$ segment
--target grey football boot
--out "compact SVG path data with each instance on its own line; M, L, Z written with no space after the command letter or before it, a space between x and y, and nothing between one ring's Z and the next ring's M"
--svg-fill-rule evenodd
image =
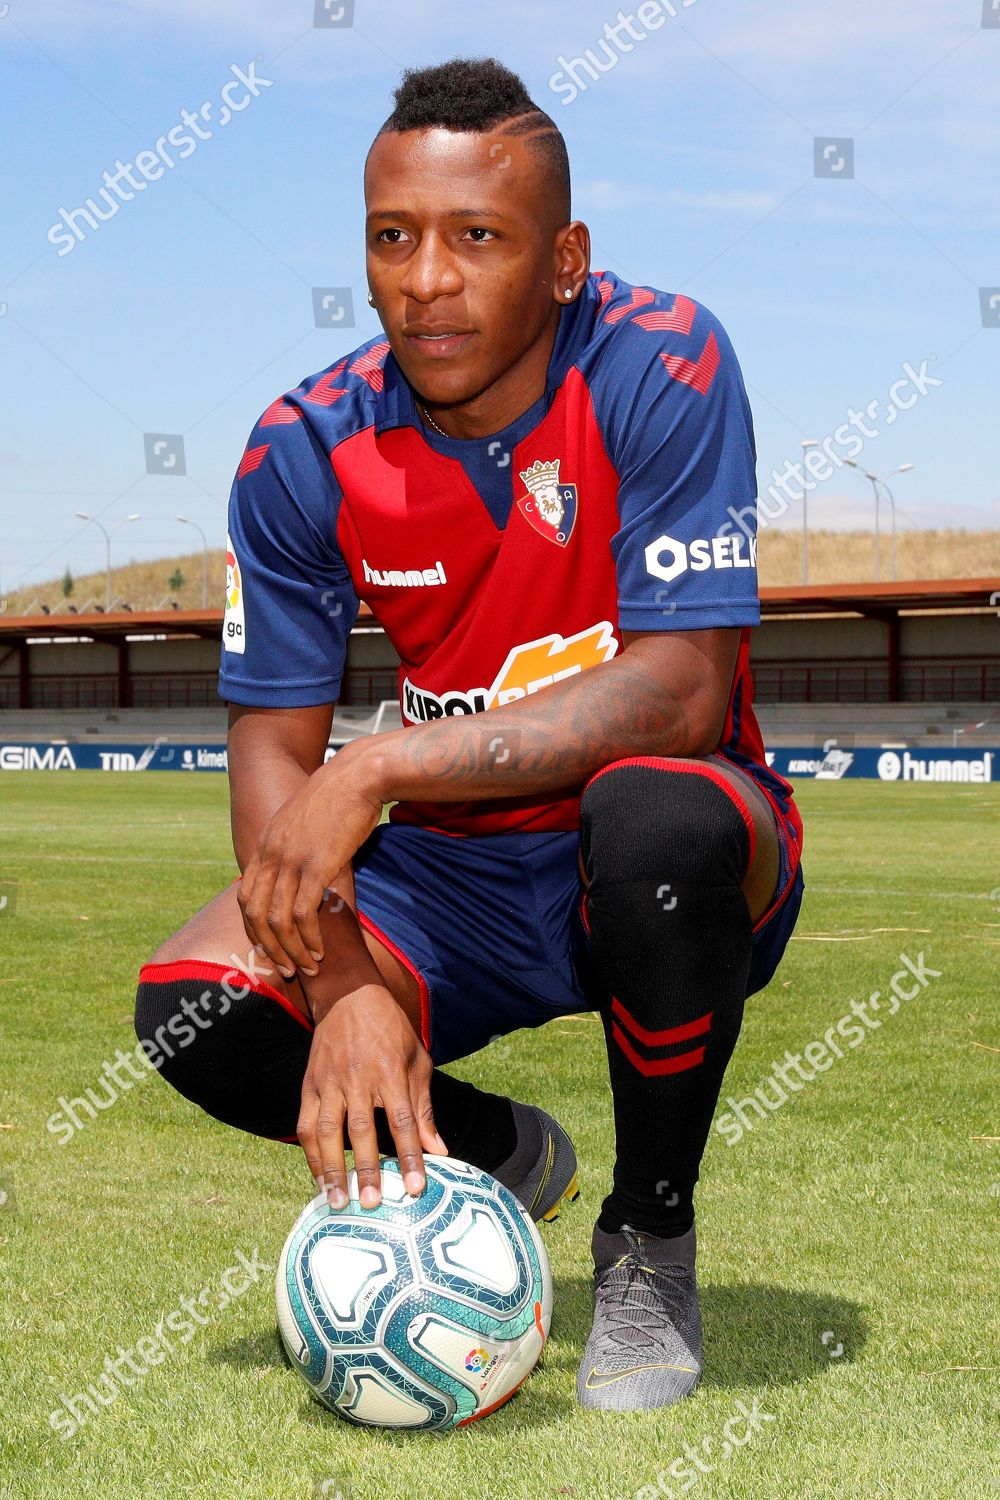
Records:
M570 1138L556 1120L539 1108L511 1100L520 1145L511 1158L494 1171L493 1175L507 1186L536 1222L551 1222L558 1218L562 1202L574 1202L579 1196L576 1153Z
M595 1269L595 1309L593 1326L578 1373L577 1394L582 1406L607 1410L643 1410L673 1405L692 1393L701 1375L702 1328L695 1274L695 1228L678 1238L664 1239L623 1226L621 1234L608 1234L595 1228L593 1242Z

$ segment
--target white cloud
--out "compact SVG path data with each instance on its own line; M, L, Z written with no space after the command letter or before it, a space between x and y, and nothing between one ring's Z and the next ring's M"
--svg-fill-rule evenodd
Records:
M207 4L199 4L197 0L47 0L45 6L23 11L13 8L11 18L18 29L23 21L25 31L34 36L60 37L67 42L77 43L87 37L96 40L110 36L124 39L138 26L149 24L160 27L167 23L173 29L188 27L217 32L228 30L244 35L280 37L287 32L291 18L287 9L280 9L266 0L212 0ZM303 24L309 23L303 9Z
M780 195L765 190L717 188L701 191L667 188L652 188L647 184L626 182L616 179L593 179L576 185L574 191L581 206L603 211L640 209L647 210L652 207L687 208L709 212L723 212L759 217L774 208L780 200Z
M931 49L942 53L979 25L979 14L950 0L840 0L836 3L799 3L749 7L737 0L721 6L693 6L688 23L715 51L732 59L755 59L771 66L785 62L808 65L813 79L850 59L856 68L868 65L884 72L890 59L926 51L928 39L933 38Z
M313 27L314 0L187 0L46 0L45 6L12 8L11 17L22 22L27 33L50 42L61 38L69 43L127 40L143 27L177 43L187 32L225 36L280 48ZM463 48L463 35L475 26L470 23L469 6L460 0L408 3L395 0L356 0L355 26L373 43L372 60L383 54L412 53L415 47L425 48L429 32L445 56ZM504 16L511 21L511 11L527 26L538 19L528 0L509 0ZM320 29L323 42L342 40L351 28Z

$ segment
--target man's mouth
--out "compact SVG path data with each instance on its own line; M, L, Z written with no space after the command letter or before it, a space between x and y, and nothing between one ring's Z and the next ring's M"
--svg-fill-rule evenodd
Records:
M438 331L404 331L404 338L408 347L420 356L431 359L441 359L451 357L461 352L475 336L475 331L445 329Z

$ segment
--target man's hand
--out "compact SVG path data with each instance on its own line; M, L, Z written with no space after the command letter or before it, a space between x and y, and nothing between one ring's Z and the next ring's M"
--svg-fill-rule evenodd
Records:
M238 897L248 937L287 979L293 977L297 968L314 977L324 956L318 908L359 847L381 820L383 804L365 771L367 756L346 746L334 759L311 775L301 788L285 801L267 824L245 869Z
M375 1208L381 1200L379 1156L373 1109L384 1108L393 1136L406 1191L416 1197L426 1186L422 1151L447 1155L447 1148L434 1126L430 1095L431 1059L393 996L379 984L367 984L338 1000L316 1027L303 1086L297 1133L317 1186L325 1191L333 1209L346 1207L345 1126L354 1155L362 1208Z

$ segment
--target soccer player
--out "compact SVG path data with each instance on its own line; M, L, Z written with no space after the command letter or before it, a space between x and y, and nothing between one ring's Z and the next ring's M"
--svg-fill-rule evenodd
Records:
M366 1208L379 1203L379 1152L398 1154L409 1192L424 1188L423 1152L449 1152L497 1175L539 1219L576 1193L576 1157L568 1135L542 1108L478 1090L437 1069L511 1030L597 1009L606 1033L617 1154L593 1237L595 1313L577 1384L586 1407L659 1408L690 1394L702 1368L692 1197L722 1079L739 1032L745 999L772 978L801 902L801 824L788 784L769 769L752 708L748 629L759 622L753 523L756 490L751 419L736 357L718 320L695 301L591 271L588 229L573 218L564 138L515 76L494 60L461 60L406 74L365 164L368 280L384 334L272 402L253 430L233 487L221 695L228 701L233 840L242 877L166 942L140 974L136 1029L147 1038L186 1008L198 1033L160 1058L166 1079L216 1118L262 1136L298 1141L334 1209L344 1205L349 1142ZM349 633L363 599L399 654L403 729L350 742L324 764Z

